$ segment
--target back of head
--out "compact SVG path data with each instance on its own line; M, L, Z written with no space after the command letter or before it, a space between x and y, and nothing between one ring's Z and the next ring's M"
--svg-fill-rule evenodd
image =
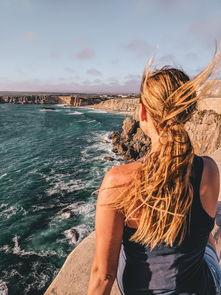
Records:
M190 80L188 76L181 70L166 66L149 74L146 70L143 75L141 86L140 95L140 102L142 102L148 110L152 118L154 118L155 126L158 130L171 125L185 124L185 122L189 120L193 112L196 108L196 102L193 98L197 95L192 85L192 90L186 90L186 94L185 101L179 102L182 95L182 86ZM190 104L184 110L180 109L182 103ZM185 90L183 90L183 95L185 94ZM192 98L193 100L192 104L191 102Z

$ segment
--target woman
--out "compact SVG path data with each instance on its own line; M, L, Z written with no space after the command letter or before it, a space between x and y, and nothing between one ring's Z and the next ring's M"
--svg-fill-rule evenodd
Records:
M99 191L96 210L96 251L92 267L87 295L106 295L110 294L113 283L116 277L121 293L125 295L173 294L192 295L208 295L221 294L221 274L216 253L214 240L211 232L213 228L219 191L219 172L218 167L214 160L207 156L201 157L195 154L189 137L184 125L191 117L196 108L197 100L204 95L211 83L207 83L200 93L195 91L213 74L218 75L217 67L220 65L221 56L217 53L209 65L196 77L191 80L183 71L167 67L151 72L147 69L143 75L140 94L139 115L140 126L145 134L151 138L151 152L142 159L131 163L114 167L106 173Z

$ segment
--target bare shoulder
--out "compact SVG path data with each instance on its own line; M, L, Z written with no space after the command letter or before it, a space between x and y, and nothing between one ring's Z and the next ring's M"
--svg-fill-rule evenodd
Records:
M125 187L129 184L132 178L133 173L141 166L141 163L137 162L132 162L134 163L130 163L113 167L107 171L103 179L101 184L100 189L98 196L98 203L105 201L105 200L108 201L115 198L122 190Z
M113 184L117 185L126 183L130 181L132 177L134 172L141 166L141 163L136 161L134 162L116 166L109 169L105 175L104 180L105 183Z
M200 187L200 196L202 204L204 208L210 216L214 217L216 213L216 207L220 189L220 177L219 168L217 164L214 159L208 156L204 156L202 157L203 161L203 170Z
M212 157L208 156L202 156L203 160L204 168L203 172L207 177L203 180L208 180L205 182L211 182L211 179L213 183L219 183L220 177L219 167L218 166L216 162Z

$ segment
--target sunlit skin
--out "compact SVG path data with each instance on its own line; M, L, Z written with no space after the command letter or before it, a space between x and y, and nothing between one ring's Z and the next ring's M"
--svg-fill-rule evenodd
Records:
M105 190L101 190L98 195L96 210L95 228L96 236L96 249L93 261L87 295L109 295L116 276L119 256L121 245L124 225L123 218L125 217L116 210L108 208L104 206L100 206L100 204L113 198L119 193L119 189L115 188ZM210 216L214 217L216 213L216 209L220 185L219 171L216 163L208 158L203 157L204 167L201 180L200 189L200 197L202 205L205 210ZM124 184L129 181L134 170L141 166L141 162L135 162L114 167L107 172L102 182L101 188L115 186L119 184ZM159 149L159 136L154 126L153 122L144 105L140 104L139 112L140 126L145 134L150 137L152 145L152 151ZM127 226L137 228L137 223L133 220L128 220ZM211 233L208 241L215 246L215 242Z

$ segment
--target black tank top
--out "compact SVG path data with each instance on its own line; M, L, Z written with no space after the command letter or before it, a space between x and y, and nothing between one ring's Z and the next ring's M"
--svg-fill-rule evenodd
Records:
M129 239L136 230L136 229L128 227L124 227L123 239L119 259L117 278L119 288L124 295L149 295L154 294L175 295L215 295L215 289L213 279L204 258L205 247L208 241L209 235L214 226L215 219L208 215L202 206L200 199L199 191L203 168L203 161L202 157L195 155L193 162L190 179L194 191L193 200L190 212L190 225L184 240L180 246L169 247L165 245L159 246L150 251L149 247L142 246L141 244L129 241Z

